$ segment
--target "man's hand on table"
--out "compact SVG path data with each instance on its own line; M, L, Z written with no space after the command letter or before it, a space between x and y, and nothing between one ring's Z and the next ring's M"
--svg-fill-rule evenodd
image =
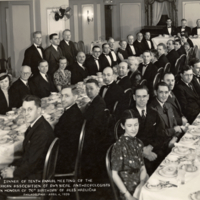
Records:
M2 170L1 169L1 174L3 178L13 178L13 173L15 169L15 166L9 166L11 167L7 167Z
M168 146L170 148L174 147L174 143L178 140L178 138L174 136L169 143Z

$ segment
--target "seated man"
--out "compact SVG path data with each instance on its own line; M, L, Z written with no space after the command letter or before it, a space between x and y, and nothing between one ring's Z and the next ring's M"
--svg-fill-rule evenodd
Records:
M118 73L118 75L116 83L120 86L122 87L123 91L127 90L127 89L131 88L131 82L128 76L128 71L129 71L128 67L128 63L126 62L122 62L118 65L117 69Z
M152 49L151 51L150 49L151 55L151 62L154 64L156 64L158 57L158 53L157 49Z
M127 42L126 51L128 52L128 56L135 56L136 55L136 51L135 47L133 43L134 43L134 36L132 35L128 35L127 38Z
M25 136L23 143L23 153L22 158L15 163L12 163L16 166L11 166L7 168L2 170L1 174L2 174L3 178L15 179L20 180L42 180L44 165L45 160L48 149L55 137L52 128L48 122L43 118L41 111L41 100L37 97L29 95L24 98L22 105L25 117L26 123L29 123L30 125L24 134ZM17 194L15 192L14 195L22 195L22 191ZM12 193L10 194L9 193L3 195L13 195ZM0 199L2 199L1 197L0 195Z
M193 36L198 35L200 35L200 19L197 19L196 24L198 25L192 29L192 34Z
M199 59L199 54L198 49L191 48L188 42L186 42L184 43L184 47L186 54L186 61L185 61L187 65L191 65L193 60Z
M30 83L29 78L30 77L32 73L31 72L31 68L28 66L22 66L20 70L20 78L14 82L11 86L10 90L12 90L15 98L15 103L14 101L15 107L17 107L18 108L22 106L22 103L23 99L26 95L30 95L33 91L33 87Z
M78 96L77 89L73 86L70 86L63 88L61 92L62 97L61 97L63 108L64 106L64 112L62 116L60 117L58 122L55 127L54 132L56 137L60 138L60 143L58 156L58 160L56 168L56 172L59 173L68 173L73 172L74 168L75 168L75 164L78 148L79 139L83 122L83 117L81 112L76 103L75 103Z
M192 64L193 72L193 78L192 82L198 94L200 95L200 60L198 59L193 59L191 63Z
M56 86L55 86L53 81L49 75L47 74L48 70L48 62L45 60L41 60L39 63L38 70L39 68L39 74L34 77L31 81L31 84L33 84L33 94L41 98L47 97L49 96L51 92L57 92L57 90Z
M177 27L177 36L180 37L181 37L182 32L183 33L188 35L189 37L191 34L191 28L187 26L187 20L186 19L182 19L181 22L181 26Z
M168 52L167 56L166 56L169 61L171 65L171 71L174 75L176 73L175 66L176 62L179 57L179 56L178 52L174 50L174 41L172 40L168 40L167 44L167 48Z
M92 49L92 55L90 57L86 58L85 63L85 67L86 67L88 71L88 75L97 75L97 72L101 72L103 71L103 67L99 59L99 57L101 53L100 47L98 46L94 46Z
M193 49L194 45L192 41L188 36L187 34L183 34L182 32L181 37L181 41L182 47L186 41L187 42L188 42L190 46L191 47L192 47Z
M169 86L170 91L167 101L167 103L170 103L173 109L174 115L176 119L177 123L177 125L186 125L187 121L187 120L184 116L182 112L181 107L176 97L173 93L172 90L174 89L175 83L175 79L173 74L171 73L167 73L165 74L163 79L165 83Z
M193 72L191 67L186 65L187 66L183 66L180 73L181 79L174 89L174 92L181 106L183 114L187 119L190 124L195 120L200 111L200 98L192 82L193 76Z
M163 35L167 35L172 36L176 35L176 29L173 25L172 27L172 21L169 17L169 19L167 19L166 24L167 24L163 29Z
M145 46L143 42L143 34L139 32L136 36L137 36L137 38L134 42L133 44L135 48L136 52L136 56L140 56L145 50Z
M182 130L180 126L178 126L176 121L172 107L169 103L166 102L168 98L170 90L168 85L164 82L159 82L155 88L156 96L152 101L150 105L150 107L156 111L157 111L158 115L160 116L163 128L162 133L161 131L160 135L162 138L160 145L160 147L164 148L165 152L167 153L166 149L167 150L171 149L180 136L182 132Z
M162 67L164 68L167 63L169 63L169 61L166 56L166 54L165 56L166 52L167 48L166 48L165 44L161 43L159 44L158 44L157 48L158 52L158 56L159 56L158 60L154 63L157 67L158 69Z
M179 57L182 55L186 54L184 47L184 46L181 45L181 41L179 40L175 40L174 42L174 46L175 52L176 50L179 55Z
M114 47L115 42L114 38L110 37L108 41L108 43L110 47L111 54L113 58L113 63L114 61L113 66L117 65L117 58Z
M77 56L76 57L77 61L75 62L70 66L68 68L71 72L71 84L75 84L79 82L81 82L88 76L88 72L87 68L85 68L84 64L86 57L85 53L83 52L78 52Z
M142 79L143 79L147 80L147 84L150 91L150 92L151 97L154 93L153 92L153 83L155 76L157 72L157 68L154 64L150 62L151 60L151 55L150 51L145 51L142 56L144 61L144 62L140 64L138 69L142 75Z
M145 32L144 36L143 41L145 48L144 50L151 50L155 49L154 46L154 45L151 39L151 35L150 32Z

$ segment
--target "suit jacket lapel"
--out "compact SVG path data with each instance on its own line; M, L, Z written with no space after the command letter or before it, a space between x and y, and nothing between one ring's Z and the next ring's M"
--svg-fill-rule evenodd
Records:
M60 56L58 51L60 50L56 51L55 49L52 45L51 47L52 53L55 59L58 60Z
M43 59L37 49L34 44L32 45L34 50L36 54L38 54L41 59ZM42 55L44 55L42 50L41 49Z
M165 105L167 109L167 114L170 128L171 127L173 127L173 116L172 118L173 114L171 111L172 111L168 105L166 103Z

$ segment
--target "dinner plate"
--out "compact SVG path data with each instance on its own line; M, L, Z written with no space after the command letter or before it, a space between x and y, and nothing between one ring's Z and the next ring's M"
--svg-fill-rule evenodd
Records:
M176 167L174 166L166 166L162 168L159 168L157 171L157 172L160 176L169 178L173 178L177 176L177 167L174 174L168 174L164 173L164 169L166 169L170 167Z
M148 182L145 184L145 188L148 190L153 191L158 191L162 189L162 187L160 183L157 187L152 187Z
M189 148L188 150L184 152L180 152L177 147L174 147L172 150L172 152L180 155L186 155L190 153L191 151Z
M200 191L199 191L195 192L189 195L190 199L193 200L200 200L196 198L196 196L197 192L200 192Z

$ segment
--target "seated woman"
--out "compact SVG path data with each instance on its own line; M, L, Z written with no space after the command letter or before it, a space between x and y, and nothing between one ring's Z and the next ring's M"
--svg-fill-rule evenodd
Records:
M122 135L114 145L112 150L111 159L111 163L112 173L113 179L120 191L120 195L121 199L132 200L138 200L134 196L137 187L137 193L141 193L139 192L146 181L148 177L144 164L143 157L143 144L136 136L138 132L139 128L139 124L138 120L137 115L133 110L126 110L122 115L121 122L121 126L124 131L124 135ZM135 196L139 196L136 193Z
M120 47L118 48L117 53L118 61L119 63L125 60L126 59L128 59L128 54L126 50L127 42L125 40L121 40L119 43Z
M14 96L12 92L10 90L11 81L11 77L6 73L1 73L0 76L0 114L1 114L5 115L6 113L7 112L11 110L14 105Z
M64 86L72 85L71 84L71 72L69 70L65 70L65 69L67 65L67 59L63 56L61 56L59 60L59 68L54 74L54 82L59 92L61 91Z
M181 34L181 42L183 47L184 43L186 43L186 41L189 45L189 46L193 48L194 46L194 45L191 39L189 38L188 37L186 34Z

